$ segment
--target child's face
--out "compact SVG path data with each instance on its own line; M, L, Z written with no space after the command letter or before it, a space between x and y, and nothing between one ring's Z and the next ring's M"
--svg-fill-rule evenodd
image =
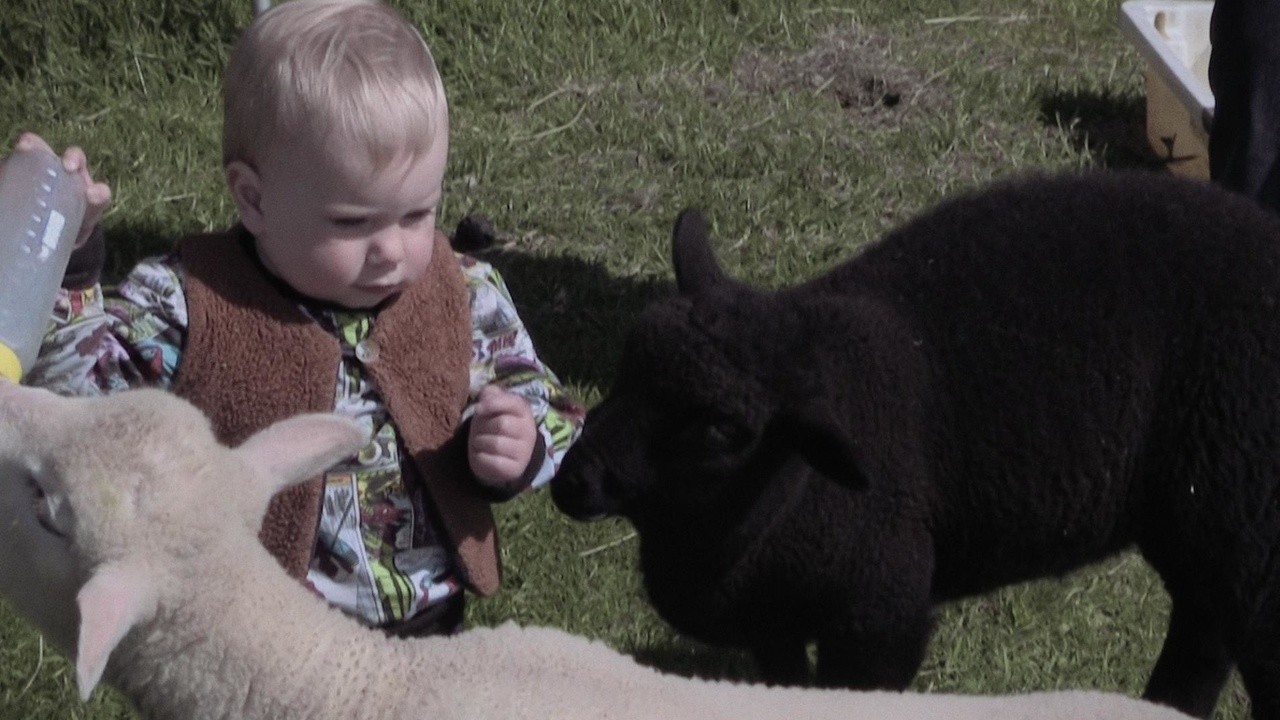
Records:
M258 252L267 269L303 295L354 309L370 308L420 280L431 261L437 208L440 201L448 142L440 137L430 151L415 159L404 154L385 166L374 168L362 152L337 142L316 150L295 142L271 150L256 172L245 167L228 168L228 178L245 226L256 238ZM248 196L245 191L242 181L250 184Z

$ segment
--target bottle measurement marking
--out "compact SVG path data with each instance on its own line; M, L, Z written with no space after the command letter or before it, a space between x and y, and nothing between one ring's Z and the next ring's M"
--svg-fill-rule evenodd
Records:
M40 210L48 212L47 222L40 213L32 213L31 218L33 227L26 230L26 237L33 242L29 245L22 245L23 254L30 255L35 251L35 260L41 262L46 261L57 250L59 237L65 227L66 219L61 213L51 209L46 198L54 192L53 182L58 178L56 169L52 167L44 167L45 174L50 178L50 182L40 182L39 185L42 195L37 197L36 202ZM43 223L43 233L38 232Z
M60 213L56 211L51 211L44 235L41 241L41 246L40 251L37 256L38 260L43 261L47 260L57 248L59 239L66 221L65 217Z

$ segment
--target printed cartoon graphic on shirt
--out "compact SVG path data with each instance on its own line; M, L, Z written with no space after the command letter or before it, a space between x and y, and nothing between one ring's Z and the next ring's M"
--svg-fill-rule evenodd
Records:
M368 623L380 625L403 620L425 605L456 592L458 585L449 579L452 569L449 557L430 531L430 524L416 512L412 489L405 483L399 437L354 351L369 336L373 323L368 313L319 312L317 321L334 331L342 346L343 357L338 374L336 403L338 411L368 425L372 439L353 457L333 469L325 476L325 492L315 550L307 580L323 597Z
M402 617L461 592L462 583L430 498L411 474L401 477L399 446L381 395L365 376L364 362L373 362L366 346L363 359L357 349L368 337L377 316L362 312L336 312L331 306L315 307L303 303L298 306L339 340L343 356L335 377L334 411L364 423L376 438L355 457L329 475L315 555L306 582L333 604L369 623ZM27 376L27 382L66 395L97 395L137 387L169 388L180 370L189 324L180 257L174 253L141 260L116 287L61 290L38 361ZM539 487L550 479L582 423L586 409L565 391L553 372L542 364L502 278L492 265L455 254L470 292L473 354L470 373L472 401L486 384L497 383L529 400L548 452L530 486Z

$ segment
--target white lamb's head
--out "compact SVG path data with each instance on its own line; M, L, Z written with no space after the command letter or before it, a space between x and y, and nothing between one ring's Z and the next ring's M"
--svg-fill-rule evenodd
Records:
M234 450L217 442L203 413L175 396L158 390L132 391L102 398L64 399L46 391L0 382L0 592L65 651L74 649L82 694L96 686L109 654L133 625L154 614L168 576L192 564L191 557L234 534L255 538L270 497L288 485L309 478L359 449L367 436L354 422L332 415L303 415L271 425Z

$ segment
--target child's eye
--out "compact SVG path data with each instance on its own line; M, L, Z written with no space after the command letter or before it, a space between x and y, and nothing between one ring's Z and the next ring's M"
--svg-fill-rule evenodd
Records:
M402 225L409 226L416 226L427 220L432 214L432 210L421 210L408 213L402 219Z
M364 217L335 217L330 220L333 225L343 228L353 228L361 226L367 221Z

